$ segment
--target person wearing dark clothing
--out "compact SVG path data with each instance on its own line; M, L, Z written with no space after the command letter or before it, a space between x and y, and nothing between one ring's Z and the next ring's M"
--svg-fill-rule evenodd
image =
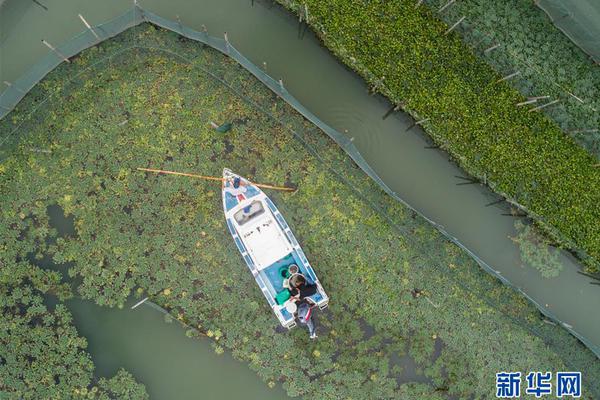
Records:
M291 277L296 279L290 279L290 292L291 296L301 300L307 297L314 295L317 291L317 286L314 284L309 284L304 276L300 274Z

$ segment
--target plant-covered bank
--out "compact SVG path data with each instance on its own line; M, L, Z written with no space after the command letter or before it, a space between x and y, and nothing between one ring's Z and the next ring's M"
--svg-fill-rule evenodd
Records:
M543 115L515 105L525 99L505 82L497 82L501 77L471 52L454 33L445 34L449 27L438 19L425 7L416 7L413 0L399 0L387 2L371 2L338 0L329 2L309 1L303 2L280 0L282 4L304 15L308 9L308 20L327 46L348 65L370 82L374 88L419 119L429 119L423 125L428 133L468 171L529 212L554 239L570 248L581 250L588 255L580 254L595 269L600 256L600 168L594 168L596 160L562 133L556 125Z
M425 3L450 26L464 15L466 18L457 30L474 51L494 67L497 72L506 76L517 71L519 75L507 80L525 96L550 96L547 101L560 100L560 102L541 110L558 123L564 133L569 135L590 152L600 159L600 74L600 68L591 61L589 56L580 49L564 34L556 27L548 17L535 3L516 0L495 1L491 0L468 0L455 2L437 13L449 0L430 0ZM485 52L497 44L500 46Z
M28 95L9 119L0 123L1 138L20 126L3 148L0 179L2 244L1 261L15 273L35 280L41 271L26 260L26 254L47 253L58 263L72 263L68 274L80 282L76 290L82 296L108 306L122 305L131 293L149 297L189 326L188 335L211 336L217 354L229 349L236 358L246 361L270 387L281 383L290 395L328 399L443 398L488 398L495 390L495 371L582 370L586 395L599 394L600 367L595 356L562 328L548 323L531 304L487 274L463 252L417 216L383 193L330 139L298 115L249 74L225 56L179 37L144 24L81 54L69 65L61 65ZM257 182L296 184L296 194L269 193L288 220L333 300L328 311L318 314L319 340L310 342L304 330L281 331L227 232L221 207L219 187L210 182L142 174L134 169L141 166L218 175L227 166ZM47 207L56 203L75 219L75 234L59 238L45 216ZM233 129L225 135L210 128L209 121L233 122ZM32 115L28 113L52 92L57 93ZM47 248L38 246L50 238Z

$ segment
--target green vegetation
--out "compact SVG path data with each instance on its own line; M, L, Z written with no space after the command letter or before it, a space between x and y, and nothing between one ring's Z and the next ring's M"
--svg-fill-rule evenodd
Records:
M558 258L559 254L558 250L551 250L549 242L537 231L533 225L527 225L518 220L514 223L517 230L517 235L511 238L519 247L522 261L540 271L543 277L550 278L558 276L560 272L564 267Z
M29 262L28 254L50 255L57 264L67 263L79 295L102 305L119 306L132 295L149 297L188 327L186 336L210 336L216 353L227 351L247 363L271 387L281 383L289 395L323 399L402 399L489 398L495 389L495 371L578 370L584 373L584 393L600 395L600 367L595 356L563 328L546 322L528 301L481 270L473 260L419 217L387 195L353 163L338 146L233 61L208 48L144 24L80 54L71 64L59 66L22 101L9 120L0 121L0 138L10 138L0 150L1 240L0 262L14 271L1 280L6 294L26 286L27 279L56 293L67 290L53 273L41 271ZM258 182L297 185L296 193L270 192L316 269L332 301L327 311L317 314L320 339L311 342L305 330L282 331L239 254L225 226L218 183L177 177L148 175L134 170L140 166L216 175L226 166ZM58 238L46 215L47 207L56 204L74 219L75 232ZM229 133L219 133L210 127L209 121L233 123ZM418 382L408 378L413 372L404 360L411 360L417 367ZM21 283L11 281L13 276L24 276Z
M451 25L461 17L466 16L465 20L457 31L469 45L501 74L506 75L515 71L521 71L520 75L508 81L524 95L533 97L545 95L555 99L561 99L560 103L544 109L544 113L556 121L561 128L595 156L600 158L600 81L600 70L583 51L574 44L555 26L545 13L532 2L516 0L495 1L491 0L462 0L454 3L438 15L447 23ZM449 0L431 0L426 3L436 11L446 4ZM484 54L483 50L499 42L500 47ZM578 100L569 94L570 92L582 100Z
M445 34L449 26L437 19L427 7L415 7L416 2L412 0L373 2L338 0L327 2L313 0L299 1L279 0L283 5L303 13L305 2L309 11L309 22L328 47L349 66L362 75L378 91L419 119L428 118L424 126L429 135L453 156L461 166L530 213L555 241L569 248L579 249L579 255L596 270L600 256L600 168L593 167L597 160L563 135L558 126L543 115L515 105L525 99L505 82L496 82L502 77L472 53L455 33Z
M79 336L71 322L71 316L63 304L59 304L53 309L46 305L40 293L59 293L61 298L67 298L69 289L57 281L58 274L42 270L26 262L17 262L14 257L23 257L22 250L35 248L29 240L38 237L31 229L27 231L24 239L16 242L7 238L2 241L3 252L0 261L2 277L0 284L0 398L5 399L42 399L79 398L104 400L113 399L146 399L147 395L143 386L135 381L128 372L121 370L111 379L97 379L93 376L94 366L89 356L85 351L87 344L85 339ZM3 226L2 233L10 235L15 232ZM5 245L9 244L18 251L11 253Z

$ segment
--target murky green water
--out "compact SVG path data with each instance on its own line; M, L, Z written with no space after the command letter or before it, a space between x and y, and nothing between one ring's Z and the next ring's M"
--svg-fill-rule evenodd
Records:
M443 226L483 260L590 341L600 348L600 318L594 318L600 304L600 290L577 272L578 264L566 253L560 254L564 269L558 278L545 279L533 268L522 265L517 248L508 236L514 235L513 218L500 215L507 210L501 206L486 207L494 198L489 191L478 185L457 185L462 171L449 162L445 153L425 148L429 143L418 128L407 130L412 122L407 115L399 113L382 120L389 106L382 98L368 96L365 84L336 60L310 32L299 40L297 20L269 2L232 0L174 1L140 0L140 6L174 21L179 16L183 24L199 31L204 24L215 37L227 30L230 41L252 61L259 65L266 60L268 72L276 78L283 78L286 88L314 113L335 128L350 135L363 156L391 188L415 208ZM72 308L79 328L90 342L90 350L102 373L123 364L148 386L151 393L166 385L165 390L176 390L177 384L170 385L170 374L176 370L159 365L167 354L156 348L169 341L173 354L192 354L179 351L192 343L177 326L165 326L157 314L155 325L150 325L152 310L113 311L75 302ZM55 0L39 0L48 10L32 2L8 0L0 10L0 81L13 81L49 50L40 42L42 38L52 43L60 43L85 29L76 14L82 13L91 24L105 21L131 7L132 1L114 0L97 1ZM224 369L214 390L231 390L225 379L245 373L265 389L255 396L284 396L281 392L271 392L245 367L224 356L216 359L231 370ZM202 355L211 351L207 344L196 343L198 354L182 362L177 371L183 377L188 370L202 371L203 367L193 364L204 357L212 370L212 360ZM208 390L199 381L199 373L185 377L195 385L191 390ZM245 388L239 393L250 399L249 390ZM113 326L112 330L102 331L99 326ZM224 392L219 398L238 397ZM142 339L144 334L155 338ZM156 392L161 399L164 392Z

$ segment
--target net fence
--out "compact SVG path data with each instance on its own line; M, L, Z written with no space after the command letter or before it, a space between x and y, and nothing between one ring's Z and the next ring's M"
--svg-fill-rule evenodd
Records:
M431 270L432 274L444 275L466 291L475 292L490 306L501 311L516 324L526 329L552 347L572 370L582 370L589 361L578 356L571 339L558 325L566 330L600 357L600 349L570 326L559 319L491 266L486 263L438 224L413 208L388 186L369 165L349 138L323 122L289 93L281 80L274 79L263 69L253 64L228 41L227 37L219 38L212 36L206 31L198 31L185 26L181 22L167 19L136 6L127 12L104 24L96 25L49 51L48 55L12 84L0 97L0 116L7 119L10 128L0 138L0 160L7 158L22 134L47 116L46 102L53 98L68 98L74 87L85 87L90 77L94 77L101 73L104 66L119 62L121 67L128 68L130 57L118 57L125 52L159 51L177 58L189 64L191 68L209 76L214 82L229 88L297 137L309 151L343 181L344 177L339 168L331 166L331 161L323 159L311 145L310 135L315 133L305 129L304 121L284 119L276 107L266 108L252 99L257 82L239 79L235 76L229 76L227 70L220 70L217 65L205 59L186 53L185 47L179 48L165 47L163 43L140 39L143 33L139 28L142 23L147 22L177 33L183 37L219 51L237 62L253 75L275 95L270 103L284 103L292 107L303 117L324 132L343 149L360 169L353 172L358 174L361 170L379 185L386 193L409 209L411 213L427 221L445 237L463 250L465 259L469 257L477 262L487 273L529 300L544 317L532 322L530 315L521 315L513 310L512 299L494 295L497 283L493 278L481 282L488 290L474 289L459 275L434 260L423 264L422 268ZM114 44L100 49L102 53L90 60L89 64L77 74L70 76L67 84L55 90L52 81L37 85L54 68L63 68L67 60L77 56L83 50L109 38L114 38ZM410 227L398 225L373 194L360 192L348 185L352 190L392 224L405 240L426 255L430 253L414 234ZM9 112L16 107L33 110L26 118L11 118ZM600 395L600 382L586 382L590 389ZM127 115L115 115L114 122L118 124L127 123Z
M593 58L596 62L600 62L600 2L593 0L539 0L535 2L537 6L544 10L552 20L555 25L560 29L575 43Z

